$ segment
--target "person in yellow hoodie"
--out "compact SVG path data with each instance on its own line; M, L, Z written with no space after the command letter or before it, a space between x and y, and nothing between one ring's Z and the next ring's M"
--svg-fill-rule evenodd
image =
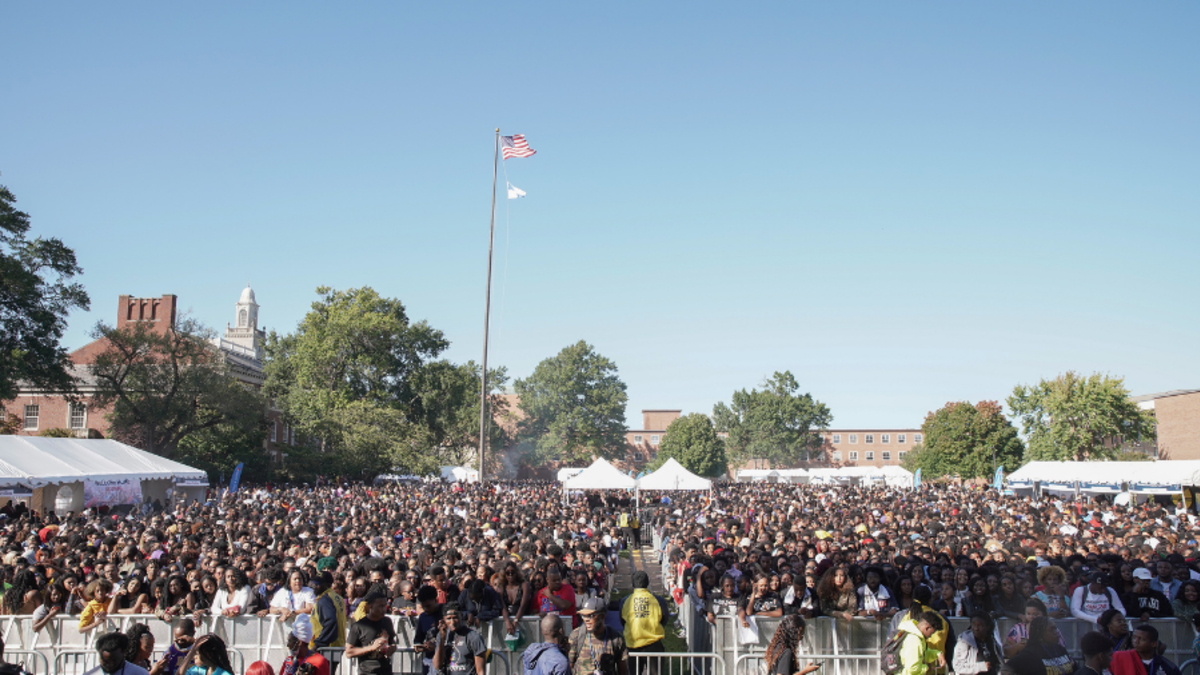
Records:
M917 617L924 613L929 612L939 620L935 627L935 632L927 638L927 646L938 653L939 657L935 668L930 670L930 675L943 675L948 671L946 663L953 654L956 640L949 622L930 606L932 593L927 586L922 585L916 589L910 609L897 614L893 619L891 626L890 634L894 634L904 620L910 616Z
M665 636L663 621L668 615L663 602L649 591L649 575L644 571L633 572L631 579L634 591L624 601L621 611L621 619L624 624L624 640L630 653L639 652L655 653L664 651L662 642ZM633 671L635 675L640 670L638 662L635 658Z
M930 675L939 663L939 652L928 646L928 639L936 632L942 618L934 612L927 611L915 615L911 613L900 623L899 632L904 634L899 653L902 669L897 675Z

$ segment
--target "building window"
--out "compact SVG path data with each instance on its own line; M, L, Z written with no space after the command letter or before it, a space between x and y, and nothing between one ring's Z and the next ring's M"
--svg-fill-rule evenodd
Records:
M69 415L68 428L74 430L83 429L85 425L86 405L79 403L71 403L69 409Z
M270 441L274 444L277 440L277 434L278 422L273 421L270 429Z
M906 451L899 451L898 455L899 461L903 461L907 453Z
M659 435L651 435L650 439L650 443L653 445L657 445L658 444L660 439Z
M849 434L849 443L852 444L856 444L858 439L857 438L857 434Z
M874 443L874 435L872 434L866 434L865 437L865 443L870 444Z
M898 434L897 437L897 442L898 444L902 444L906 443L906 435L904 434Z
M35 430L38 428L39 420L39 405L26 405L24 408L24 430Z
M867 451L866 456L866 460L869 461L873 461L874 459L874 452L872 451Z
M891 457L891 453L888 451L884 451L880 454L882 455L882 460L885 461L890 461Z
M832 438L832 442L835 444L840 444L841 442L841 435L839 434L833 434Z
M913 443L916 444L921 444L923 439L922 438L922 434L914 434L913 439Z
M643 436L641 435L634 435L633 438L633 442L636 444L641 444L643 441Z
M832 451L832 461L837 462L842 462L842 455L841 451Z
M849 454L849 460L852 461L857 461L858 459L858 452L856 451L850 451Z
M888 434L881 434L881 443L886 444L890 443L890 435Z

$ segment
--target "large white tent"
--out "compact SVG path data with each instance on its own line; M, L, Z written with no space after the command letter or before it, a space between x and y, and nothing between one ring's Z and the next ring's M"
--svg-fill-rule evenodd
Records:
M476 469L460 466L442 466L440 472L441 478L449 482L462 482L471 483L479 481L479 473Z
M701 477L689 471L673 458L669 458L659 469L637 481L638 490L709 490L712 486L712 481Z
M1200 460L1122 461L1069 462L1047 461L1030 462L1008 476L1007 487L1016 490L1033 490L1035 482L1044 491L1059 492L1116 493L1127 491L1137 494L1176 494L1182 492L1184 486L1200 486Z
M631 489L636 487L637 481L619 470L603 458L598 458L587 468L564 482L564 489L569 490L582 490Z
M125 493L167 502L169 490L172 497L187 499L203 499L208 485L208 478L205 472L113 440L93 439L52 438L5 435L0 437L0 487L23 486L32 490L31 508L80 511L85 507L85 492L106 490L111 493L124 489Z

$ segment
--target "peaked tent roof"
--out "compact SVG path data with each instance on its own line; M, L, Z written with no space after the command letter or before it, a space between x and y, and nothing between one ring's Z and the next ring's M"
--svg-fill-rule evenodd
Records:
M710 490L712 484L711 480L699 476L689 471L673 458L668 458L666 462L658 469L652 473L639 479L637 483L639 489L646 490Z
M564 482L564 487L569 490L592 489L630 489L635 487L637 483L635 479L621 472L603 458L597 458L588 468Z
M205 472L113 440L30 437L25 436L3 435L0 439L0 486L24 485L33 488L53 484L79 482L85 479L100 480L135 478L143 480L187 478L209 480Z

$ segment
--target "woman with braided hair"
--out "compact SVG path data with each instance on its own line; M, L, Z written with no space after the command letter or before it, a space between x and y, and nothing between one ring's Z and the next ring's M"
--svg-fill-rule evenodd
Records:
M796 614L786 616L779 624L764 656L768 675L808 675L818 670L820 666L816 664L810 664L800 668L797 654L800 650L800 643L803 639L806 631L806 622L802 616Z
M44 602L39 588L36 575L28 569L20 572L14 576L12 586L5 591L2 598L3 614L8 615L20 615L31 614Z

